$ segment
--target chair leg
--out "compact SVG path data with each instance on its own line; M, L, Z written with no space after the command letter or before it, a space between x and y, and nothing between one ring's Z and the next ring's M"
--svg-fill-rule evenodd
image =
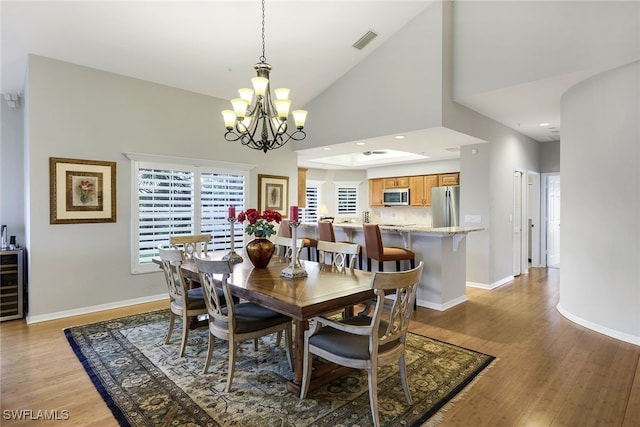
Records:
M377 366L371 366L368 370L368 375L370 402L371 411L373 422L374 427L380 426L380 423L378 410L377 387Z
M410 259L410 265L411 269L414 269L415 267L415 258L411 258L413 259Z
M288 361L289 361L290 367L292 370L294 369L293 364L293 358L292 360L293 352L292 344L293 338L292 327L292 323L289 323L285 330L285 349ZM281 335L281 332L278 333Z
M211 362L214 345L214 338L215 338L210 332L209 334L208 351L204 368L203 373L207 373L208 370Z
M281 342L282 336L282 331L278 331L277 333L276 340L276 346L279 346Z
M398 260L396 260L396 272L400 271L400 261Z
M182 321L182 341L180 351L180 357L183 357L184 355L185 350L188 337L189 327L189 320L187 316L183 312Z
M173 332L175 319L175 314L172 312L170 312L169 327L167 335L165 342L165 344L169 344L170 343L170 339Z
M257 353L258 349L258 338L254 338L254 351L256 351Z
M406 371L406 367L405 354L403 354L399 361L399 369L401 377L401 380L406 399L409 405L412 405L412 399L410 393Z
M384 262L382 261L378 261L378 271L384 271Z
M367 271L370 272L371 272L371 265L372 261L371 258L368 257L367 260Z
M308 393L312 370L312 355L309 351L309 347L308 338L306 335L308 331L305 332L304 348L303 365L303 369L302 382L300 390L300 399L305 399Z
M229 392L231 388L235 367L236 348L237 346L233 340L229 340L229 362L227 380L225 392Z

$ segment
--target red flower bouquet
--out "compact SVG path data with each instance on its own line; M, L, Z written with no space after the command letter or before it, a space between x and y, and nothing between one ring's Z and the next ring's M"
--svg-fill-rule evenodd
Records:
M240 222L248 221L248 224L245 228L245 232L250 235L254 235L257 237L268 237L276 233L273 222L280 223L282 219L282 217L280 213L276 211L268 209L261 213L256 209L250 208L238 214L237 219Z

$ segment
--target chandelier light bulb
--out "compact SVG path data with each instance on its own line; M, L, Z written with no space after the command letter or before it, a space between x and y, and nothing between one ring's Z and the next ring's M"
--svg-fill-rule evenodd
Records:
M245 100L241 98L235 98L231 100L236 117L241 120L242 119L246 116L247 106L248 108L248 102Z
M234 128L236 121L236 115L234 111L230 110L223 110L222 113L225 124L226 129L231 130Z
M254 90L250 88L242 88L238 90L240 97L241 98L247 101L248 104L251 104L253 97Z
M293 110L292 113L294 119L295 125L298 129L302 129L305 125L306 117L308 113L306 110Z
M268 87L269 80L267 78L263 77L255 77L251 79L255 92L256 96L264 96Z
M287 100L289 96L290 90L287 88L279 88L274 90L275 96L276 94L276 99L281 100Z

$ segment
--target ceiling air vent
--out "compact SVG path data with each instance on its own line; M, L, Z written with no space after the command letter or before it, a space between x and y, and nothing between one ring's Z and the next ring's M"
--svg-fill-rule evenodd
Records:
M360 50L362 49L371 42L374 38L378 36L378 34L371 30L368 30L358 41L353 44L353 48L354 47Z

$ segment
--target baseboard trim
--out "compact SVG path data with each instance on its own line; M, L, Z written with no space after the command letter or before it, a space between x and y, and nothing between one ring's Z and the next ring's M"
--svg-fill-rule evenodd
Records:
M468 301L466 295L462 296L447 302L443 304L438 304L424 300L416 300L416 304L421 307L432 309L440 311L444 311L462 303Z
M466 281L466 286L476 288L491 290L495 289L509 282L514 280L514 276L508 276L504 278L490 284Z
M168 301L168 293L149 296L110 303L92 306L69 310L34 316L27 315L25 323L30 324L59 319L74 316L93 313L101 311L124 307L167 299Z
M562 316L575 323L586 328L619 340L640 346L640 336L631 335L614 330L581 318L572 314L562 307L560 303L555 306Z

